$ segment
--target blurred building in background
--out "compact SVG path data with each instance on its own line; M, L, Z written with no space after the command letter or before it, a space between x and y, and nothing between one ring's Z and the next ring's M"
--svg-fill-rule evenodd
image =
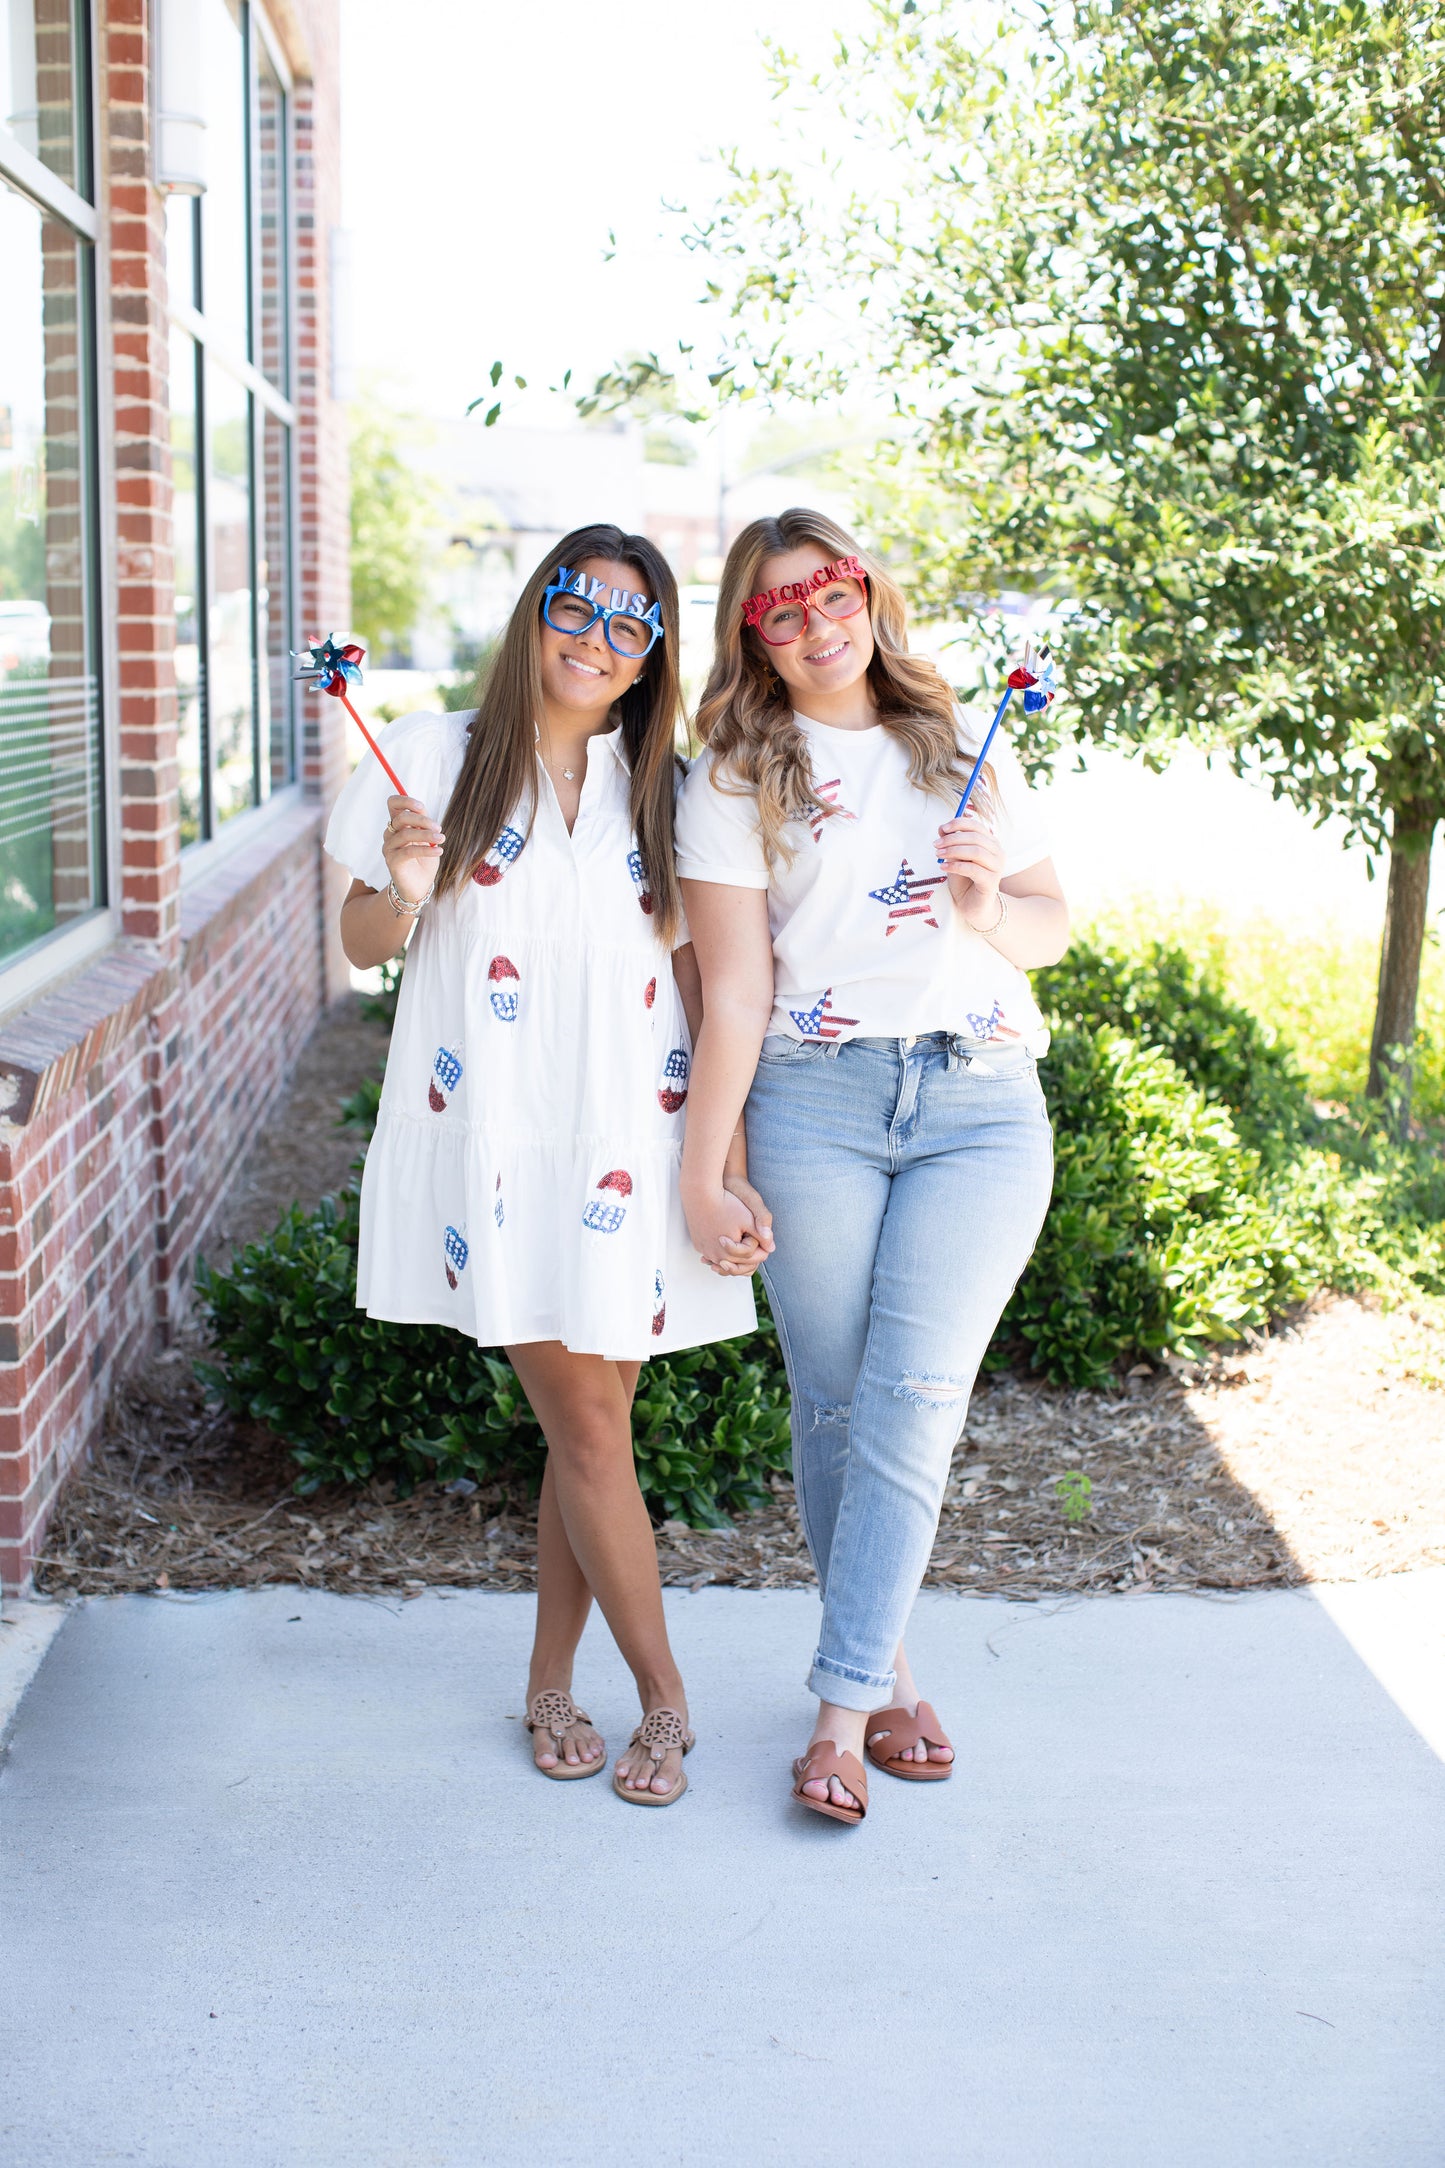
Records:
M774 469L754 475L722 469L716 440L701 432L663 431L627 419L550 427L484 426L476 417L424 423L405 438L406 455L426 485L432 510L427 606L409 642L409 660L418 672L439 672L500 630L530 570L568 531L603 520L646 535L661 549L682 587L707 588L719 577L726 548L749 519L799 500L821 505L846 520L849 506L836 488Z
M196 1252L224 1187L330 993L345 984L319 845L320 813L344 758L334 702L297 700L289 657L304 633L345 628L348 607L346 434L330 375L329 236L340 220L336 0L0 0L0 1573L8 1587L25 1583L61 1476L97 1433L113 1380L184 1315Z

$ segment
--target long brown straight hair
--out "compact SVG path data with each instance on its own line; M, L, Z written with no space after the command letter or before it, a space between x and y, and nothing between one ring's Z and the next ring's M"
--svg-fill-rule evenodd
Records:
M838 811L815 794L806 738L794 719L792 697L772 667L761 635L743 625L743 603L760 589L762 562L812 543L831 561L853 554L865 565L874 651L867 673L881 725L907 747L910 779L917 788L942 799L960 792L971 765L965 758L956 696L932 662L907 650L906 605L902 592L881 563L825 514L797 507L753 521L735 538L725 562L716 608L714 662L698 709L696 735L715 755L711 776L716 788L734 794L756 794L759 824L769 863L789 862L795 853L784 831L790 820L830 818ZM991 768L984 766L976 796L987 807L996 793Z
M682 709L679 669L679 609L676 582L662 554L650 540L606 523L573 530L541 561L524 586L496 652L482 676L462 769L442 819L446 837L437 874L437 896L460 889L510 822L530 835L537 799L536 727L543 710L540 652L542 599L560 564L574 568L589 558L626 564L650 598L660 604L664 637L655 643L641 673L613 709L630 771L630 812L660 941L670 945L680 921L681 901L674 855L674 804L677 731Z

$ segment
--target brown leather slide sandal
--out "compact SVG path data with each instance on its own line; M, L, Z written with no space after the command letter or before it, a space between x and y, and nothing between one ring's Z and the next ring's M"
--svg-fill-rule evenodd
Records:
M545 1770L533 1761L538 1773L552 1780L567 1781L595 1776L607 1767L605 1748L595 1761L569 1764L562 1758L566 1733L577 1724L591 1725L591 1718L577 1708L570 1695L563 1690L547 1689L536 1694L529 1705L525 1723L528 1734L542 1730L550 1733L557 1758L557 1767Z
M905 1761L900 1758L904 1750L920 1746L953 1749L931 1705L920 1700L915 1716L900 1706L878 1712L870 1717L865 1752L873 1765L891 1775L907 1781L926 1782L946 1780L953 1774L956 1759L945 1763L930 1761Z
M862 1765L852 1753L838 1748L834 1742L822 1740L815 1742L793 1765L795 1780L792 1797L807 1809L852 1826L865 1819L867 1808L867 1780ZM802 1786L807 1782L824 1781L835 1776L859 1803L854 1807L836 1804L829 1799L816 1799L804 1793Z
M677 1749L685 1758L695 1743L694 1734L686 1729L678 1712L666 1707L660 1707L651 1711L635 1729L629 1742L629 1748L641 1744L647 1749L655 1773L669 1750ZM671 1791L659 1794L649 1790L628 1787L622 1783L618 1770L613 1771L613 1789L627 1803L664 1808L675 1803L689 1787L685 1770L679 1772L679 1780Z

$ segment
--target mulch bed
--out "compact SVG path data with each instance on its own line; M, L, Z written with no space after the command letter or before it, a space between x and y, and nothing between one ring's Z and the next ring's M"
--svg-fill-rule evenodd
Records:
M1439 1373L1438 1336L1427 1321L1329 1300L1249 1349L1204 1368L1141 1369L1110 1392L1071 1391L1010 1374L981 1382L955 1460L927 1585L1025 1598L1139 1589L1238 1590L1374 1577L1445 1560L1445 1397L1419 1380ZM103 1446L67 1486L49 1531L36 1583L48 1595L291 1584L355 1593L414 1595L429 1587L529 1590L535 1581L535 1516L526 1495L500 1485L427 1487L403 1499L388 1482L294 1496L294 1465L281 1442L208 1406L191 1368L202 1342L194 1335L138 1370L116 1393ZM344 1177L357 1145L335 1126L335 1106L381 1058L384 1036L349 1003L317 1032L286 1102L245 1163L208 1247L212 1260L271 1225L294 1198L309 1204ZM695 1532L669 1522L658 1533L663 1580L671 1586L799 1587L814 1582L789 1484L777 1480L771 1505L722 1532ZM1088 1478L1081 1519L1069 1520L1063 1476Z

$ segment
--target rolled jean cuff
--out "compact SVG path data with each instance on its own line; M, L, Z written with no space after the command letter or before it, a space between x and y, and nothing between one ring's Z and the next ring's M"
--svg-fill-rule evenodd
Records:
M896 1683L896 1672L879 1675L833 1663L816 1652L808 1682L809 1689L821 1700L862 1713L871 1713L891 1706Z

